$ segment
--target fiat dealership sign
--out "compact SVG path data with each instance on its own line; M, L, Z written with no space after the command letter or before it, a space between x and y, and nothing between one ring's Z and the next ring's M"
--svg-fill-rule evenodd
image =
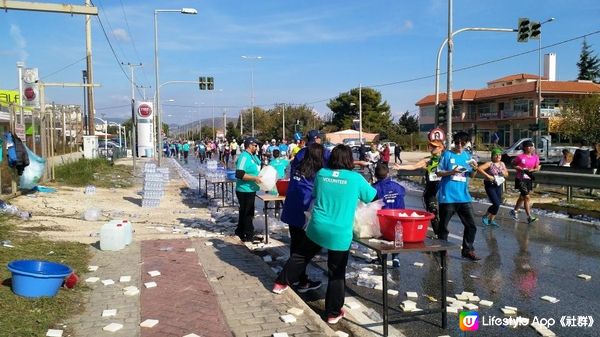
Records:
M153 110L152 103L150 102L139 102L138 105L137 109L138 115L140 118L151 118L151 117Z

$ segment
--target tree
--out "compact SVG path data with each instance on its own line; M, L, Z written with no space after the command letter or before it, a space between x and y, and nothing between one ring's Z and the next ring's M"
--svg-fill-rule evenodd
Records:
M392 124L392 119L389 105L386 101L382 102L381 93L371 88L362 88L362 121L363 131L370 132L378 132L381 130L389 128ZM335 98L329 101L327 105L332 112L332 116L331 123L339 130L351 128L355 119L359 119L359 88L355 88L348 92L342 93Z
M405 113L401 115L398 122L398 126L406 132L403 133L410 134L418 132L419 132L419 123L418 116L412 115L411 116L407 110Z
M560 122L555 125L557 131L565 134L575 140L587 141L588 145L600 142L600 94L592 94L573 101L562 110Z
M586 43L588 42L584 39L580 55L580 59L577 65L579 69L578 80L589 80L593 81L597 83L600 81L600 60L597 55L592 55L591 46Z
M239 128L236 128L233 122L228 122L226 128L226 133L227 139L231 141L234 138L239 141L240 141L240 135Z

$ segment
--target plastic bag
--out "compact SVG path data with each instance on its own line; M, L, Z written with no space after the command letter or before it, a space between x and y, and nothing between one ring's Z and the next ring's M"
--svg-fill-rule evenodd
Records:
M271 166L266 166L261 169L258 176L261 178L261 182L259 186L262 191L271 191L275 187L277 179L277 171Z
M381 236L379 221L377 215L377 211L381 209L384 205L383 201L380 199L368 204L361 203L360 201L356 209L354 219L353 232L355 237L362 238L372 237L377 238Z
M36 155L30 149L25 146L29 159L29 165L25 167L24 171L20 178L19 188L23 190L29 190L34 188L37 184L43 175L46 163L46 159Z

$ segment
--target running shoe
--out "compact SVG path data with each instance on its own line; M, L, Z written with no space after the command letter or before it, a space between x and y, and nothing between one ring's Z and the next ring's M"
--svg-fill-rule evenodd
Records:
M342 308L340 311L340 314L335 316L333 315L328 315L327 319L327 323L330 324L335 324L339 322L345 315L345 312Z
M490 225L490 221L488 217L487 216L483 216L482 218L482 222L484 226L486 226Z
M310 280L304 284L300 284L296 289L299 293L305 293L311 290L315 290L321 287L322 283L321 281L312 281Z
M528 224L531 224L537 221L538 219L538 218L534 216L530 216L529 218L528 216Z
M509 213L513 220L517 221L518 219L518 213L513 209L512 208L509 212Z
M470 252L464 252L462 253L462 257L468 260L473 261L478 261L482 259L476 255L473 251L468 251Z
M392 259L392 265L394 268L398 268L400 267L400 263L399 259L395 258L396 259Z
M280 294L287 290L290 287L287 285L276 283L275 283L272 289L272 292L278 294Z
M495 220L491 220L489 223L490 225L495 227L499 227L499 225Z

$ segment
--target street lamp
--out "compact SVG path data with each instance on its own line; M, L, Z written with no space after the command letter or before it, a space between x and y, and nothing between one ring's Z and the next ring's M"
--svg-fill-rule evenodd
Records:
M254 61L262 59L262 56L248 56L242 55L241 58L246 60L250 60L251 62L251 119L252 137L256 136L255 135L254 118L254 98L255 100L254 93L254 78L253 74L254 70Z
M158 126L157 135L157 141L159 142L158 161L158 165L161 166L162 154L162 149L160 149L162 141L162 126L160 103L159 69L158 46L158 13L165 12L178 12L182 14L188 14L193 15L197 14L197 10L193 8L183 8L179 9L156 9L154 12L154 46L155 80L155 88L156 92L155 94L157 114L157 122Z
M541 129L539 126L539 120L541 116L542 93L541 84L541 65L542 61L541 54L541 45L542 35L541 32L538 36L538 81L537 85L538 97L538 102L537 106L535 119L535 123L537 127L536 136L537 134L536 147L537 143L541 141ZM554 16L542 22L540 22L540 26L547 23L554 21L555 20Z
M362 84L359 84L359 129L359 143L361 144L363 143L362 136ZM354 103L350 103L350 106L356 106L356 104Z

